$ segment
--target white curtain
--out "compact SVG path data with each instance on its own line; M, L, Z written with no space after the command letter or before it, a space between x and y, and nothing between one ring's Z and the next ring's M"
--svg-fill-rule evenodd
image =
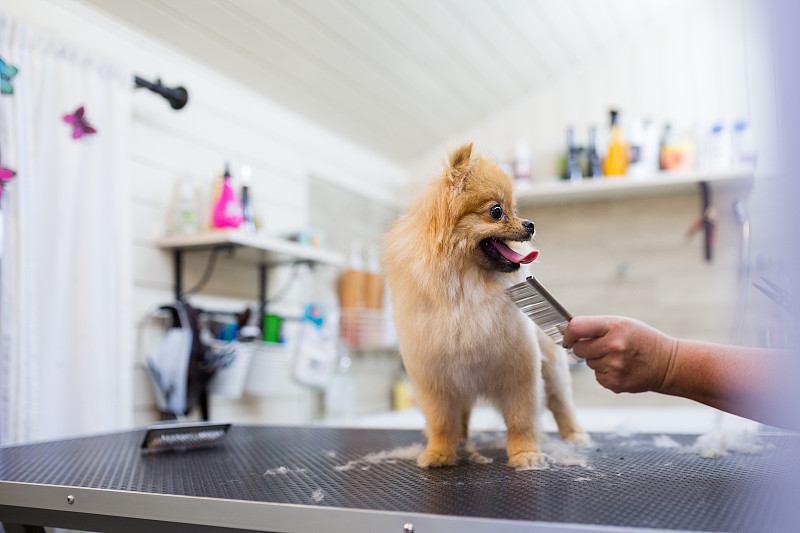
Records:
M128 147L131 118L132 74L66 42L0 14L0 58L18 68L13 95L0 95L0 157L4 166L17 172L0 199L3 234L0 261L0 443L23 442L114 430L132 424L132 400L131 243L129 213ZM71 127L62 117L85 105L86 117L98 133L73 140Z

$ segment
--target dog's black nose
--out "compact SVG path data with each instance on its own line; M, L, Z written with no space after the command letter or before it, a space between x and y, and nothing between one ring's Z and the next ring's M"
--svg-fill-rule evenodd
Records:
M522 226L527 230L528 230L531 236L534 234L534 224L531 220L526 220L522 222Z

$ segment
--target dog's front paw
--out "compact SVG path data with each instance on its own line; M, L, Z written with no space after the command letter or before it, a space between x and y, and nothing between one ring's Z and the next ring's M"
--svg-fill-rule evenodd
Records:
M509 465L517 469L542 469L547 467L546 458L544 454L536 452L519 452L509 457Z
M587 447L591 445L591 439L588 433L582 431L576 431L569 435L563 438L564 441L575 445L581 447Z
M445 453L434 450L426 450L418 457L417 462L418 466L425 468L429 468L447 466L455 465L455 453Z

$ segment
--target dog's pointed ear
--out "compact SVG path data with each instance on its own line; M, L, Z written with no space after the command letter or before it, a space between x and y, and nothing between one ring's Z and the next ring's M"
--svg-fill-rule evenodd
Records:
M447 173L451 186L455 187L459 189L463 189L464 178L468 175L472 167L471 155L473 144L470 142L459 147L450 154L449 163L449 167Z

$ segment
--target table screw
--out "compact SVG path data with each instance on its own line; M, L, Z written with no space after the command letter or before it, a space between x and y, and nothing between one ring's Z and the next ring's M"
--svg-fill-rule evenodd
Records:
M406 533L414 533L415 531L414 525L411 523L405 523L403 527L403 532Z
M73 495L68 495L67 498L67 503L71 505L74 503L75 499Z

